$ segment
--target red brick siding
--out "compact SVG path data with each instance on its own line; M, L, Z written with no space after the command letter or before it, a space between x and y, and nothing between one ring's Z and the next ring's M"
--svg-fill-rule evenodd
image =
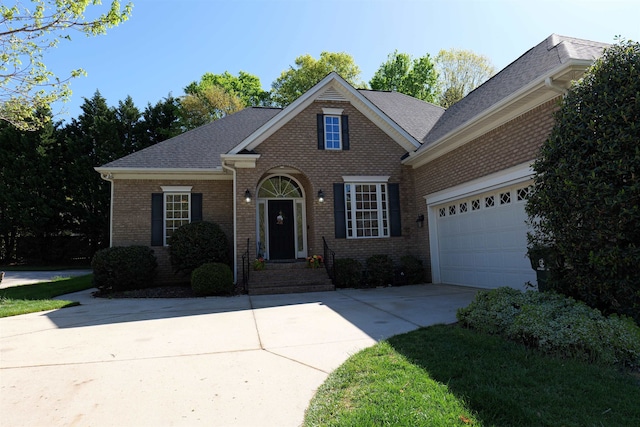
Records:
M415 169L415 202L419 212L425 214L425 227L419 231L421 235L419 247L420 258L428 265L430 264L426 205L425 196L444 189L471 181L535 159L541 146L548 136L554 124L553 113L558 104L557 98L537 107L470 142L430 162Z
M255 151L261 155L254 169L238 169L238 242L245 242L248 237L252 243L251 252L255 256L256 226L255 218L256 206L255 200L248 204L243 201L244 189L248 188L255 195L260 182L271 174L269 170L280 167L293 168L300 172L292 175L300 182L306 195L308 254L322 254L322 236L326 238L331 248L335 250L338 257L351 257L362 260L373 254L386 253L397 259L410 249L412 227L415 228L415 218L412 218L413 186L410 168L400 165L400 158L407 152L351 105L345 102L318 102L312 104L257 147ZM334 239L333 183L342 183L344 175L390 176L389 183L400 183L403 236L373 239ZM345 151L317 150L317 114L322 114L322 108L344 108L343 114L349 115L350 149ZM317 194L320 189L325 193L325 203L317 202ZM240 246L239 253L244 252L244 246Z
M198 181L176 180L116 180L114 190L112 242L113 246L144 245L151 245L151 193L162 193L162 186L192 186L191 193L203 193L203 220L217 223L225 231L232 245L233 230L232 181ZM153 247L158 260L159 268L158 283L174 282L179 279L171 271L167 248L159 247Z

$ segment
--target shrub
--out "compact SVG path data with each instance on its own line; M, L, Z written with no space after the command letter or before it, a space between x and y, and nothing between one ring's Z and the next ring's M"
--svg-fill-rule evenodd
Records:
M151 248L144 246L128 246L124 247L113 247L97 251L92 260L91 265L93 272L93 285L102 291L118 291L145 288L153 286L153 281L156 275L157 262L154 252Z
M498 335L555 356L576 358L591 362L620 365L633 368L640 366L640 329L631 318L614 315L605 318L597 309L590 308L586 304L553 292L539 292L529 291L525 293L509 288L500 288L495 290L479 292L473 302L468 307L457 310L457 318L463 325L486 333Z
M638 136L640 132L640 102L636 102L640 91L640 42L622 41L605 49L604 54L569 91L555 114L555 125L534 164L535 180L533 191L527 202L527 212L534 231L530 238L530 244L550 246L557 261L550 263L549 288L585 302L590 306L605 312L631 315L640 323L640 275L637 270L640 263L640 193Z
M344 258L335 260L336 286L342 288L357 288L362 286L362 264L357 260L350 258Z
M371 286L386 286L392 284L394 279L394 269L393 262L389 256L385 254L381 254L379 255L374 255L366 259L367 276L368 284Z
M232 294L234 290L233 277L233 273L228 265L221 263L206 263L193 270L191 277L191 285L192 289L196 295L204 296L213 295L228 295Z
M417 284L425 282L425 271L421 260L411 255L406 255L401 257L401 269L404 273L408 284Z
M175 231L169 241L169 246L171 265L176 273L181 272L189 274L198 267L206 263L218 262L229 263L229 245L227 237L218 224L206 221L202 221L183 225Z

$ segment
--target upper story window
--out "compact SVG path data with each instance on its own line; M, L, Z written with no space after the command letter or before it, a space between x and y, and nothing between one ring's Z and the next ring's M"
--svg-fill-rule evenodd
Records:
M348 116L343 114L344 109L336 108L322 108L323 114L317 114L318 146L318 150L349 150L349 131Z
M341 128L340 124L341 120L340 116L330 115L324 115L324 135L325 149L331 150L333 149L340 150L342 146L341 141Z

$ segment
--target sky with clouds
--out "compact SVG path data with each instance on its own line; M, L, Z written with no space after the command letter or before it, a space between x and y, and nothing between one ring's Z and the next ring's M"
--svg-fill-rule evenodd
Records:
M378 68L395 49L417 57L427 54L435 56L440 49L458 48L471 50L489 57L496 69L500 70L553 33L614 44L616 35L640 42L640 1L634 0L292 0L133 0L133 13L129 20L100 37L88 38L80 34L72 34L72 40L63 42L44 57L48 67L62 77L77 68L84 68L88 76L72 80L73 97L63 108L68 112L58 117L67 121L79 115L83 98L91 98L97 89L112 107L130 95L140 111L149 103L154 104L169 94L181 96L184 87L207 72L217 73L246 71L259 77L265 90L271 88L271 83L301 55L309 54L317 59L322 51L345 52L351 55L362 72L361 79L367 83ZM107 6L111 0L102 0Z

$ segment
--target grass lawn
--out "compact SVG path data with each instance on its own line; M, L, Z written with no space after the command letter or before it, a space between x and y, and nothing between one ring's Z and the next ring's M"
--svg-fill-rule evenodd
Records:
M304 426L555 426L640 426L640 376L620 372L613 368L586 364L578 361L552 358L514 343L459 327L439 325L396 336L354 355L335 371L320 388L307 410Z
M92 288L92 274L48 282L27 285L17 286L0 289L0 317L5 317L78 305L77 302L62 300L53 300L52 298L62 295L83 290Z

